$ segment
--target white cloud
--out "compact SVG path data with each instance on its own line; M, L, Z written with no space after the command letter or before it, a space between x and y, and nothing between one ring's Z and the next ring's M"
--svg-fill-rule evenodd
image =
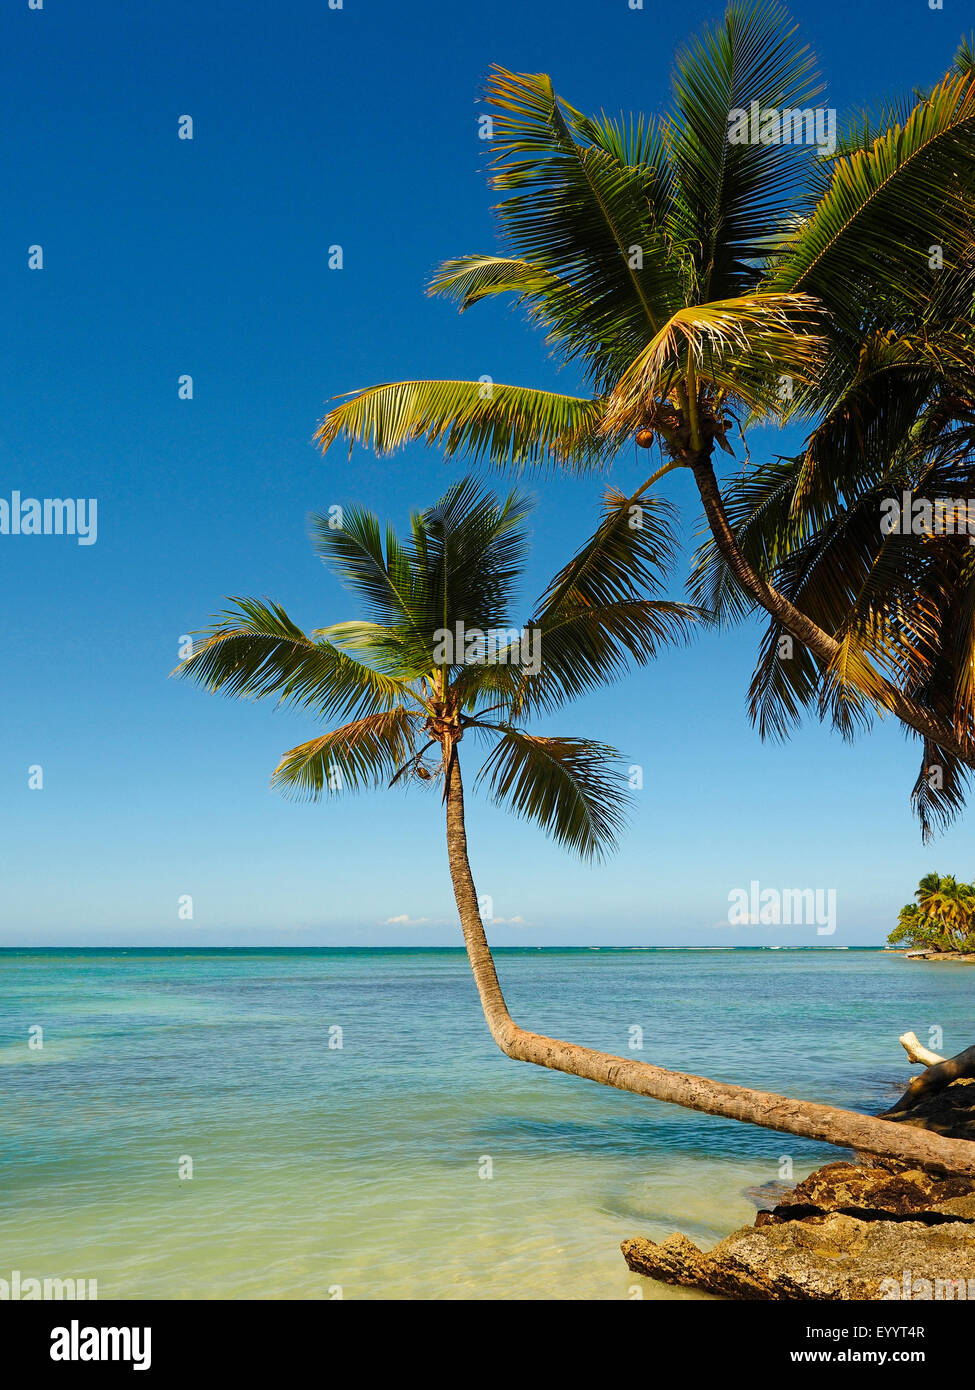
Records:
M433 919L425 917L412 918L407 912L387 918L378 925L391 926L414 927L424 925L445 926L457 926L456 919ZM486 919L484 924L489 928L498 925L527 926L531 924L520 915L509 917L492 916Z

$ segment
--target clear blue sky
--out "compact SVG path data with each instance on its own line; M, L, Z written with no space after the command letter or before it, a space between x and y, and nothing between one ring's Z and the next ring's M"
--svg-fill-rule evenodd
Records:
M486 305L462 317L421 290L440 258L495 248L477 123L479 87L490 64L551 73L558 89L580 108L657 109L666 101L674 45L720 8L709 0L630 11L625 0L496 0L490 5L351 0L332 12L323 0L45 0L41 11L7 0L1 21L6 212L0 232L4 349L1 495L97 497L98 543L83 548L67 537L0 537L3 625L0 841L0 944L456 944L438 797L390 793L316 806L293 806L267 789L279 753L315 731L307 719L167 681L181 634L202 626L227 594L271 594L308 627L353 616L345 595L311 555L306 514L355 499L404 524L410 507L430 503L460 468L419 447L381 464L360 450L320 457L309 441L329 395L404 376L482 376L576 389L509 307ZM730 890L748 885L835 888L839 929L825 944L879 944L920 874L934 867L968 877L975 869L965 823L925 850L907 804L918 757L895 726L877 730L853 749L813 726L782 747L761 745L744 712L755 631L708 636L612 690L568 708L556 727L607 738L647 770L624 851L605 867L579 867L538 833L489 806L472 807L469 840L480 890L493 896L497 944L818 944L814 928L723 928ZM962 0L821 3L792 6L829 79L829 103L841 109L939 79L972 15ZM553 480L538 485L531 592L591 528L599 484ZM690 532L698 512L685 485L667 482ZM614 478L635 483L644 470L627 458ZM194 896L193 922L177 920L179 895ZM180 374L193 374L194 400L176 399ZM44 246L44 270L27 269L27 247ZM28 790L28 766L43 765L44 790ZM176 138L180 115L194 117L193 142ZM328 270L327 247L342 244L344 269Z

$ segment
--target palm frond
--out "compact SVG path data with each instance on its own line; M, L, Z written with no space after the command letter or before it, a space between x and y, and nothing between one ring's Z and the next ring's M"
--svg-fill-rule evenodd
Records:
M415 726L421 716L398 707L388 711L371 714L293 748L284 755L272 775L272 787L284 790L295 798L317 800L326 792L353 792L366 788L383 786L391 780L407 755L415 751Z
M614 845L625 822L626 778L614 765L621 756L609 746L586 739L531 736L510 726L502 726L502 735L483 766L477 781L486 780L494 800L537 824L560 844L576 851L583 859L602 858Z
M192 655L175 668L174 675L191 678L210 691L253 700L277 694L280 703L314 710L322 719L387 711L409 694L403 681L374 670L324 641L309 638L278 605L262 600L239 598L230 600L237 606L225 612L213 626L202 633Z
M972 226L972 194L975 183L971 141L975 130L975 81L970 74L949 75L927 99L918 103L903 126L896 125L876 138L871 147L831 162L822 196L787 248L773 276L772 289L813 293L842 321L850 321L874 290L884 297L895 284L899 298L923 305L933 289L929 247L941 246L945 265L951 266L962 247L970 243ZM923 236L918 220L923 208Z
M358 443L384 456L412 442L421 441L439 447L448 458L462 451L474 460L484 459L499 467L534 467L552 464L579 469L598 468L614 450L597 431L602 413L600 401L486 381L414 381L384 384L353 394L326 414L314 438L324 453L340 435L352 446Z
M937 832L947 829L964 808L971 771L945 750L926 742L919 772L911 794L912 805L921 827L922 839L929 843Z
M642 666L655 657L663 645L687 641L693 623L704 616L698 608L657 598L675 557L674 510L664 499L639 493L629 497L612 488L605 493L601 524L553 579L536 604L531 625L539 631L540 659L539 674L524 677L513 708L554 709L579 694L621 677L631 660Z
M366 602L369 609L381 623L394 627L416 627L420 617L424 595L416 592L416 575L411 564L411 557L390 526L382 527L375 515L361 508L353 506L343 509L341 526L335 526L331 517L314 513L310 519L311 545L318 556L348 588Z
M412 516L413 540L411 559L415 572L423 577L426 605L424 616L425 630L431 638L435 631L456 627L459 622L482 631L505 626L515 587L527 556L527 536L523 525L533 505L526 494L514 490L501 500L468 476L455 482L435 506Z
M618 123L586 117L558 97L547 74L517 74L497 67L488 83L487 97L495 113L493 184L506 195L496 207L505 245L514 255L559 277L571 290L571 297L550 296L552 312L547 315L570 356L580 356L597 395L624 368L650 332L654 332L682 302L680 281L664 229L671 204L671 182L662 130L646 119L627 131Z
M767 256L769 234L801 185L815 152L802 144L732 142L729 118L735 111L750 111L754 101L760 110L803 110L821 93L812 52L798 41L796 27L779 4L729 4L722 20L705 29L700 37L677 54L674 82L674 105L667 131L668 147L677 185L670 230L676 245L682 248L686 267L686 303L736 298L754 287L757 271Z
M663 383L684 372L689 358L699 377L757 410L766 410L772 389L777 390L780 377L786 374L800 382L808 380L818 360L824 338L813 330L818 303L811 295L757 293L737 299L685 307L677 311L641 351L614 388L607 404L603 428L615 435L638 427L644 417L647 400L667 394Z
M970 33L963 37L954 59L954 66L958 73L970 77L975 71L975 34Z
M462 312L487 297L503 293L513 293L521 297L542 295L557 288L568 289L560 279L548 271L525 260L487 255L468 255L443 262L426 290L429 295L455 300Z

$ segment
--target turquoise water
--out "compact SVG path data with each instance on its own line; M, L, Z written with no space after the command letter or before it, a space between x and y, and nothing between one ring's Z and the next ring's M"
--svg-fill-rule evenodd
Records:
M324 950L263 951L1 951L0 967L0 1276L97 1278L100 1298L328 1298L495 1298L675 1298L689 1295L631 1276L617 1251L621 1238L682 1230L705 1245L755 1217L746 1189L778 1179L784 1156L799 1177L839 1151L609 1090L503 1058L489 1037L462 951ZM941 1025L948 1053L972 1042L972 976L967 968L916 965L878 952L500 950L498 970L515 1019L538 1031L712 1077L875 1112L890 1104L910 1074L897 1035ZM632 1025L643 1027L643 1051L629 1051ZM28 1048L29 1028L43 1027L43 1050ZM192 1159L192 1179L178 1176L184 1159Z

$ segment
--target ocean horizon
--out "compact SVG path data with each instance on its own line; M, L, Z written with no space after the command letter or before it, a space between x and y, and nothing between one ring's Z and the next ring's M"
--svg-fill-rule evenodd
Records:
M238 954L314 953L327 952L339 953L366 952L385 954L424 952L447 952L466 957L465 946L410 945L396 946L331 945L311 946L275 945L253 946L214 945L66 946L0 946L0 954L122 954L185 954L219 952ZM780 951L873 951L899 954L898 949L882 946L780 946L752 945L746 946L576 945L492 946L492 954L568 953L645 951L649 952Z

